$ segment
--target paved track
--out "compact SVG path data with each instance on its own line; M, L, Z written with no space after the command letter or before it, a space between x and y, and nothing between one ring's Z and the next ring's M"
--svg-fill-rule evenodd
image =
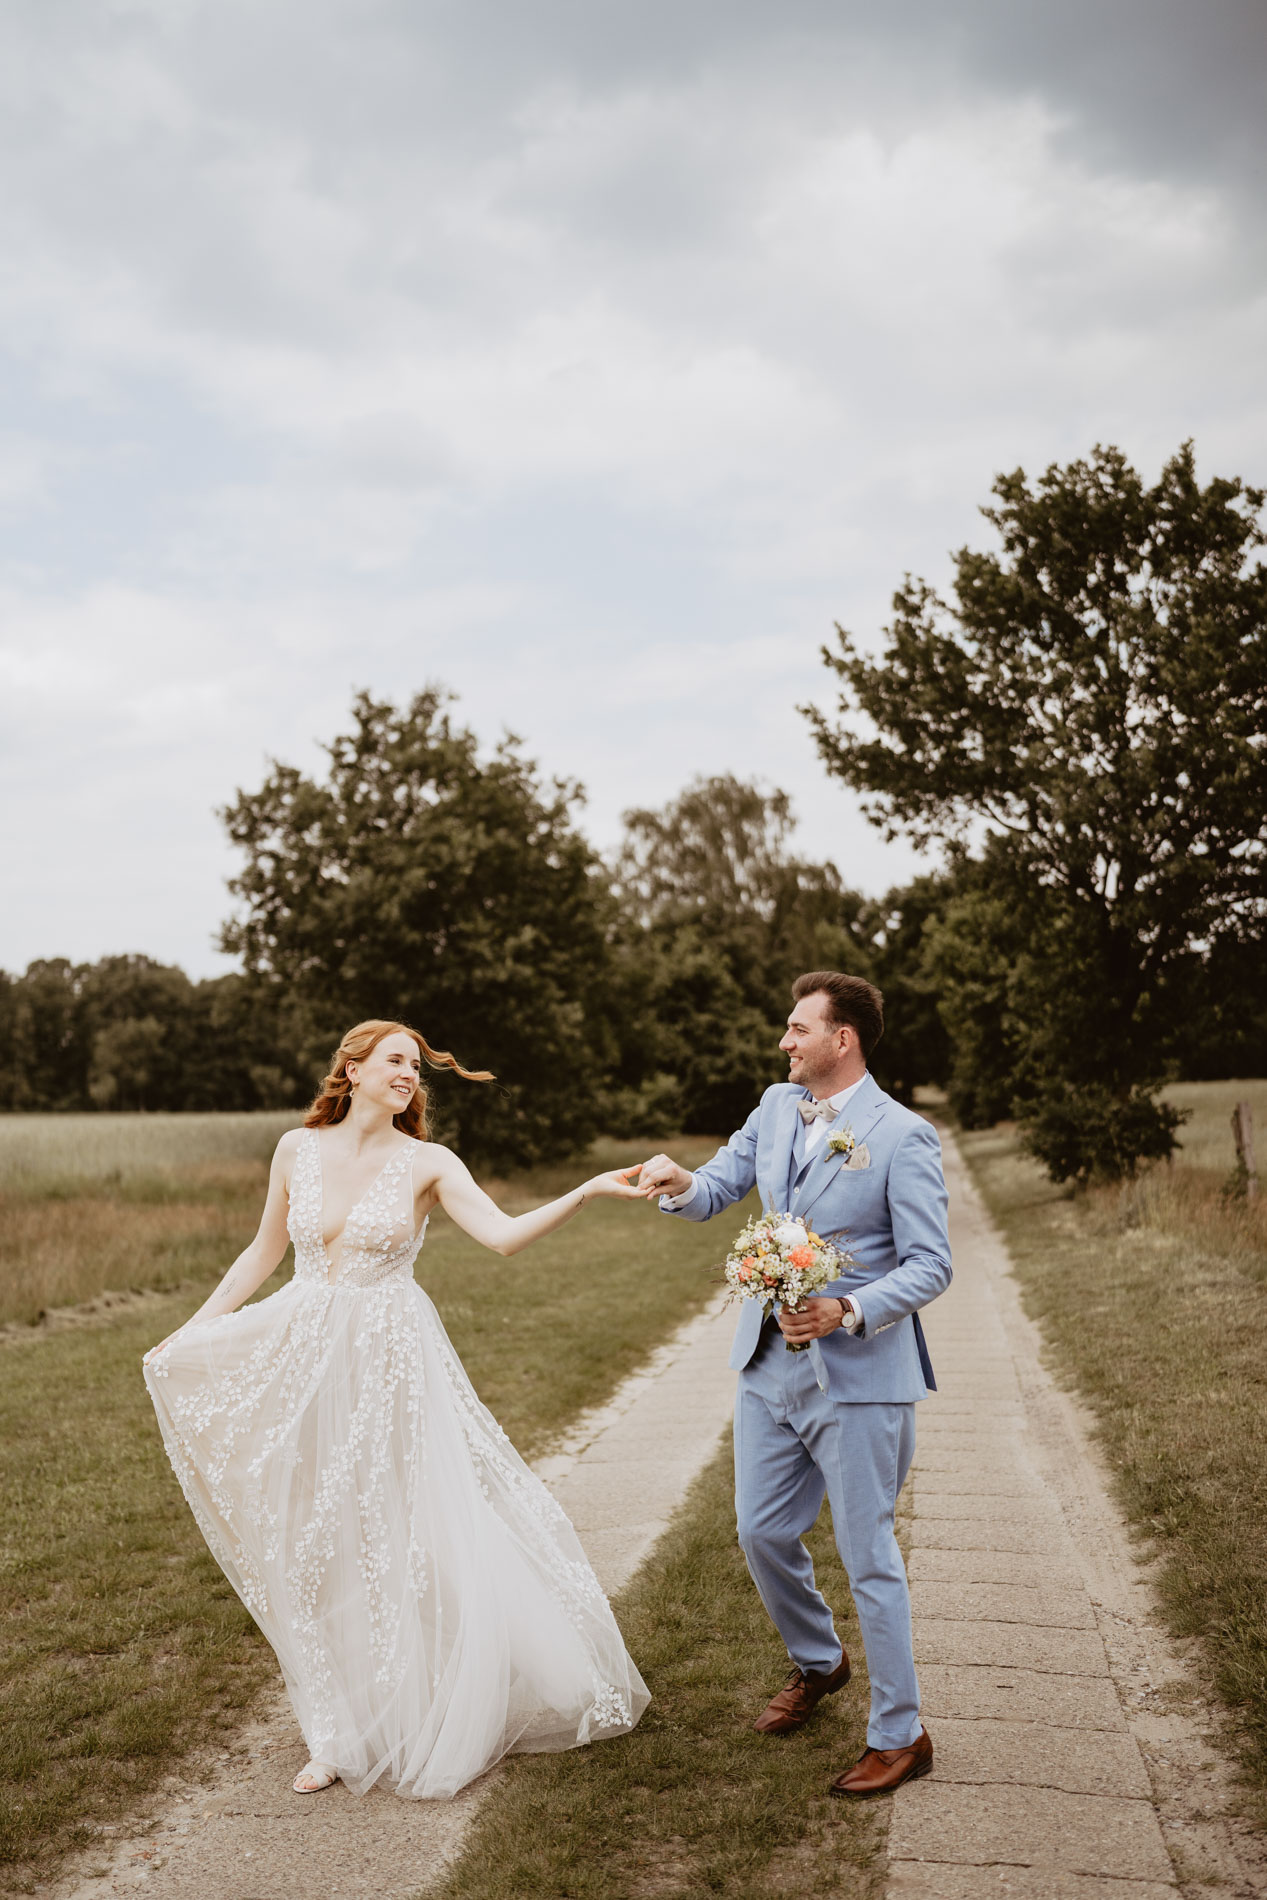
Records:
M936 1763L934 1776L901 1789L894 1799L890 1843L890 1900L1159 1900L1182 1891L1245 1895L1267 1893L1261 1847L1226 1817L1233 1796L1226 1767L1212 1755L1188 1674L1154 1620L1147 1579L1131 1551L1082 1412L1043 1366L1038 1333L1022 1312L1007 1256L952 1141L944 1136L955 1270L953 1288L924 1315L940 1391L919 1409L918 1445L911 1483L910 1562L916 1653Z

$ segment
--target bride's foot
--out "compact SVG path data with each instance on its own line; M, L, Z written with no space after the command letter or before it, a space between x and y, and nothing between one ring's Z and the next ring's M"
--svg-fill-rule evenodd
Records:
M294 1791L301 1794L309 1794L323 1791L340 1779L337 1771L323 1763L314 1760L309 1762L292 1783Z

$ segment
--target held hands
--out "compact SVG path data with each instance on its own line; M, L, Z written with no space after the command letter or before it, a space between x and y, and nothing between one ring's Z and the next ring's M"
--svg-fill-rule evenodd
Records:
M838 1296L811 1296L796 1309L783 1306L777 1316L778 1324L786 1339L793 1344L807 1344L836 1330L843 1324L843 1306Z
M693 1176L662 1152L641 1165L637 1193L649 1200L657 1200L662 1195L675 1196L686 1192L692 1183Z
M637 1165L625 1169L612 1170L599 1175L584 1183L581 1190L585 1199L598 1198L612 1198L631 1200L642 1198L641 1187L632 1185L630 1177L639 1173Z

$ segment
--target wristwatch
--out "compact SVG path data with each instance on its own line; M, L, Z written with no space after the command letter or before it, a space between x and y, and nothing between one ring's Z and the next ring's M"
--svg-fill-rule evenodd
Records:
M863 1323L862 1314L847 1296L838 1296L842 1310L842 1328L852 1336L860 1330Z

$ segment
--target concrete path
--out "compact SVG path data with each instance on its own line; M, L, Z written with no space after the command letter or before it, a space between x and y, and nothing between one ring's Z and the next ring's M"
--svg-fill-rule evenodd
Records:
M499 1773L496 1769L450 1804L412 1802L379 1791L357 1800L339 1786L317 1797L296 1796L289 1785L307 1758L287 1700L279 1691L266 1711L215 1764L210 1781L168 1783L161 1810L147 1823L109 1830L54 1890L57 1900L96 1900L143 1891L146 1900L305 1900L406 1900L434 1881L459 1850L465 1828ZM686 1325L601 1408L586 1416L538 1469L571 1517L605 1589L612 1594L627 1581L666 1526L690 1483L712 1457L733 1410L734 1375L725 1368L733 1317L717 1303Z
M954 1285L924 1316L940 1390L919 1409L917 1454L911 1481L910 1562L916 1653L936 1763L933 1777L903 1787L894 1799L889 1843L891 1900L1162 1900L1179 1892L1264 1893L1254 1842L1225 1816L1231 1791L1225 1766L1213 1759L1187 1673L1153 1620L1146 1577L1133 1557L1080 1411L1044 1369L1037 1332L1023 1314L1006 1254L951 1139L943 1135L952 1213Z

